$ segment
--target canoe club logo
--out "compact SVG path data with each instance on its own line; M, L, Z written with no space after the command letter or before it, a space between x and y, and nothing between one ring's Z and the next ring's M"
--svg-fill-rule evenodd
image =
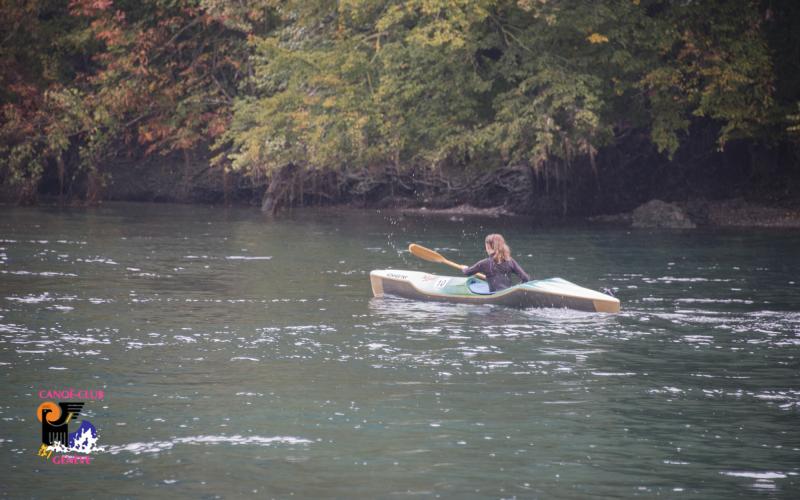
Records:
M47 399L39 405L36 411L37 418L41 425L41 436L42 442L38 452L39 456L56 464L90 464L92 460L90 454L100 450L97 445L98 437L97 429L89 420L80 418L84 411L85 402L78 400L102 401L105 396L104 390L42 390L38 392L39 399ZM69 432L70 426L75 427L76 423L78 428L73 432ZM66 398L70 401L59 401Z

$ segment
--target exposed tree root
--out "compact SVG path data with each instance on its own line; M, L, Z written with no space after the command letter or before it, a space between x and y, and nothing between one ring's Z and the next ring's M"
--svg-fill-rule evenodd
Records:
M261 206L263 211L273 213L291 207L300 206L334 204L349 204L362 207L424 207L444 209L466 204L481 208L498 207L521 213L534 204L538 191L536 177L529 167L510 167L472 175L464 175L459 179L454 179L438 171L420 168L402 169L390 166L354 171L343 170L302 168L295 164L288 164L270 176Z

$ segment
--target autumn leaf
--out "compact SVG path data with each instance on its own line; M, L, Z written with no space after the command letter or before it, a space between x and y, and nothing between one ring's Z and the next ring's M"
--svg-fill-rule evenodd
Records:
M592 33L591 35L587 37L587 39L590 43L595 44L607 43L609 40L607 37L601 34L596 33Z

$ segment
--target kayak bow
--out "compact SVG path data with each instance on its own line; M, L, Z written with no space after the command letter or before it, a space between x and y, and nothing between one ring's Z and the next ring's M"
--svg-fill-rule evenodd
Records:
M531 281L513 286L495 293L490 293L486 282L476 278L441 276L422 272L401 270L374 270L369 274L374 297L390 295L419 300L462 303L493 304L522 308L537 307L567 308L586 311L616 313L620 311L620 301L615 297L582 287L560 278L553 278Z

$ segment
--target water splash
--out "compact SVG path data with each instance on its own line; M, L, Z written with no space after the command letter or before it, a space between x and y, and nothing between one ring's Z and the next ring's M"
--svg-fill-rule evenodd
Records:
M102 451L102 447L98 446L98 434L96 428L87 420L83 420L79 428L74 432L69 434L68 442L68 446L64 446L61 442L56 442L52 445L47 447L47 450L59 453L74 453L89 454Z

